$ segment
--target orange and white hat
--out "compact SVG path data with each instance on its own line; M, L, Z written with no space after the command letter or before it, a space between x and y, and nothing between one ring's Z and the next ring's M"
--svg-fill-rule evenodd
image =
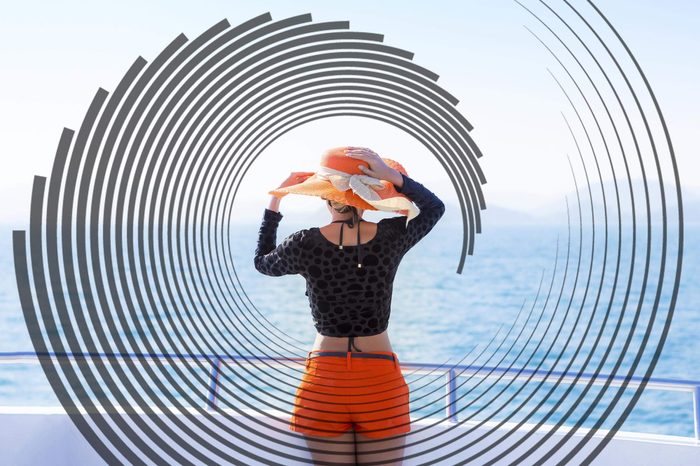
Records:
M378 210L397 213L407 216L406 224L420 213L420 209L406 196L396 190L393 183L364 174L358 165L368 165L365 161L345 154L346 147L338 147L326 151L322 156L318 170L301 183L271 190L268 193L281 198L288 194L297 194L317 196L366 210ZM407 172L401 164L391 159L382 157L382 159L387 165L408 176Z

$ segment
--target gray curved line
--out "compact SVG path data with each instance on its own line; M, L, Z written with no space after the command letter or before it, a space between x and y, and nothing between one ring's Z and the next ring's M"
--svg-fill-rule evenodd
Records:
M628 405L613 427L612 432L616 432L628 416L646 386L646 382L656 365L666 339L672 318L681 278L683 242L683 230L682 197L676 162L669 134L658 103L645 75L627 45L613 26L597 7L590 0L589 2L614 33L634 63L637 70L644 81L647 90L653 101L658 115L663 127L670 153L670 157L674 172L679 214L678 218L679 224L679 250L677 258L677 265L673 290L668 314L659 343L655 349L652 361L645 374L643 381L633 395L633 400ZM663 178L659 165L657 152L646 117L642 116L653 150L660 183L662 203L663 233L663 249L661 269L660 273L661 277L651 317L655 316L663 284L663 273L665 269L666 237L666 212L665 195L663 185ZM607 437L585 458L590 461L597 456L611 439ZM633 373L642 356L639 352L635 359L631 373ZM618 391L617 398L624 389L630 378L629 374L622 387ZM641 107L635 93L632 91L635 101L641 113ZM565 0L567 4L580 16L578 12ZM625 81L632 90L630 83L625 76ZM612 54L606 45L606 49L612 58ZM644 337L645 343L648 338L649 332ZM619 63L613 58L621 72ZM594 29L584 19L589 28ZM598 34L594 32L600 41ZM608 410L603 414L609 414Z
M602 139L604 141L613 174L615 176L615 172L614 168L609 151L607 148L608 146L597 119L584 94L580 87L566 67L556 55L537 35L533 33L533 34L542 44L554 57L560 64L564 69L570 78L574 83L585 101L595 121ZM600 339L608 317L609 315L611 305L612 307L612 302L609 303L608 308L606 313L604 321L602 325L601 330L596 340L594 347L589 354L585 364L586 365L594 353ZM621 245L621 227L620 208L619 195L617 187L617 181L615 177L615 185L616 195L618 210L618 245ZM560 39L558 35L553 31L545 23L545 25L550 31L561 42L570 54L574 57L581 67L586 75L589 79L595 88L595 85L585 69L583 67L575 56L564 42ZM583 394L579 397L574 405L567 414L557 425L558 426L564 422L568 417L568 416L580 403L590 387L592 386L592 383L589 383L586 388ZM619 272L620 264L620 246L618 246L617 262L613 288L611 292L612 296L614 296L617 285L617 281ZM604 189L603 194L604 209L606 212L606 226L607 224L607 202L606 204ZM523 6L525 9L542 22L538 17L527 8ZM606 249L605 258L607 258L607 226L606 229ZM600 364L596 373L599 373L603 363L604 363L604 359ZM585 420L584 416L576 425L581 425ZM600 287L599 291L595 306L597 309L598 300L600 296ZM620 323L623 314L621 311L620 318L617 329L619 329ZM628 286L628 294L629 292L629 287L631 284L632 277L630 274L630 280ZM594 151L592 144L589 137L588 141L591 146L591 150ZM530 431L525 438L527 438L535 431ZM548 419L554 408L552 408L547 416ZM530 450L530 452L534 451L537 447L537 445ZM601 285L604 278L604 273L601 277ZM569 101L573 108L573 104L569 97ZM579 115L579 120L582 126L583 124ZM563 89L563 88L557 80L557 84ZM603 264L603 268L605 273L605 264ZM612 340L611 342L608 348L610 348L612 344ZM609 112L607 116L610 116ZM587 137L588 135L587 131L586 133ZM598 94L600 98L600 94L598 93ZM599 172L600 177L600 169ZM596 163L597 165L597 158ZM630 188L631 190L631 183ZM597 93L597 87L596 90ZM606 108L607 111L607 105Z
M185 40L184 36L180 35L174 40L154 62L153 67L158 67L160 62L164 61L166 57L173 53ZM79 347L77 350L77 341L73 340L74 341L69 341L71 347L74 352L79 352ZM56 296L58 301L57 305L58 305L63 309L65 305L60 296ZM141 443L140 437L136 437L131 440L137 444L137 445ZM63 325L64 330L72 331L68 322L68 325ZM97 368L104 376L105 372L98 364ZM92 374L91 370L85 369L81 369L82 372L86 372ZM54 293L58 292L55 285L58 282L54 282ZM121 392L114 393L120 399ZM111 380L110 374L105 374L107 375L106 379ZM78 316L82 316L84 313L78 313ZM87 380L91 380L91 377L86 377ZM120 418L117 423L121 422ZM110 414L113 419L115 417ZM150 452L150 448L146 450ZM52 273L56 273L55 271Z
M546 361L561 333L565 325L573 297L572 296L563 319L552 342L546 352L542 357L530 376L524 382L520 388L507 400L500 406L499 411L509 405L510 403L532 380ZM489 434L494 432L516 415L536 395L556 366L556 364L552 364L550 369L530 394L523 401L517 408L513 410L494 427L475 441L465 447L475 443L479 440L487 438ZM497 440L470 457L466 459L460 464L464 464L475 459L492 450L498 445L517 431L522 432L518 429L530 418L545 401L541 401L539 405L529 413L517 424ZM571 246L569 213L567 203L567 217L569 229L569 237L567 243L567 257L564 269L564 274L556 303L552 312L552 322L563 296L568 272ZM543 332L543 338L528 361L516 375L516 378L523 371L525 367L529 367L529 363L543 341L548 332L550 324ZM581 242L579 239L579 254L577 264L577 268L576 279L578 277L581 261L580 248L581 250ZM499 459L507 454L507 450L491 460L485 464L493 464ZM573 325L570 335L572 335L575 328ZM534 428L527 433L534 432ZM514 445L509 448L516 448ZM559 358L563 355L560 353Z
M619 399L619 397L623 390L622 388L618 391L618 395L615 398L613 405L615 405ZM615 373L619 367L622 361L622 356L618 361L617 366L616 364ZM630 332L630 335L627 340L626 346L628 345L632 335ZM638 360L641 355L642 350L643 352L643 346L642 348L638 354ZM635 322L634 326L636 327L637 314L635 317ZM648 257L649 253L647 253L647 270L648 268ZM599 426L602 422L602 418L601 417L601 422L595 423ZM649 329L647 332L647 337L651 330ZM645 190L646 188L646 178L645 181ZM609 411L611 407L609 407L607 411ZM607 390L607 385L604 390ZM657 309L654 309L654 314L656 310ZM647 205L648 203L648 197L647 199ZM636 137L635 139L635 144L636 142ZM647 192L647 197L648 195L648 190ZM646 274L645 276L645 281L646 279ZM640 304L639 308L640 306L641 308L641 302ZM589 49L586 46L587 50ZM624 113L624 109L623 107L623 111ZM624 385L626 386L626 382ZM588 437L590 438L590 434ZM647 227L650 228L650 226ZM626 112L625 115L626 117ZM629 120L628 123L629 125ZM633 136L634 138L634 133ZM643 171L643 166L642 169ZM648 211L648 206L647 209Z
M514 368L516 363L529 345L536 332L540 329L540 322L549 301L554 284L558 260L558 241L557 243L557 252L555 256L555 263L547 296L538 320L525 344L518 354L507 368L509 370ZM534 372L518 389L489 416L477 424L467 429L456 438L460 439L466 436L488 422L492 416L503 410L527 385L534 375ZM537 344L530 354L527 360L517 372L511 381L505 386L492 398L489 404L500 398L502 394L512 386L516 382L517 378L525 369L535 356L545 338L542 338ZM453 451L439 459L445 459L456 454L455 453L465 451L494 432L509 419L507 417L497 426L492 427L489 431L476 438L468 443L460 445L459 449ZM489 449L485 449L457 464L464 464L486 452ZM551 316L543 333L543 337L547 335L547 331L554 321L555 312L552 312ZM507 371L504 371L492 385L489 389L489 391L506 375ZM475 416L485 408L484 407L474 413L463 421L466 421ZM566 268L568 268L568 255L567 257ZM544 362L544 357L538 366Z
M30 219L29 243L38 253L28 256L27 251L26 233L22 231L13 231L13 244L15 268L18 290L26 325L36 352L49 352L45 341L41 336L41 329L32 297L29 267L31 263L29 258L39 263L43 262L40 232L40 221L46 179L35 175L32 189L31 210L35 213ZM66 412L78 429L97 451L104 454L103 458L118 461L87 422L84 416L79 410L52 361L39 357L40 364L57 397L61 401ZM54 318L48 307L48 295L43 267L32 267L32 275L36 286L36 294L42 319L45 324L54 323ZM72 130L64 129L59 149L65 144L69 144L73 134ZM94 423L108 430L100 417L96 416L94 410L86 411ZM53 347L56 340L58 346L63 347L55 332L49 332L49 339ZM124 451L130 451L118 438L115 445L122 446ZM74 380L68 379L69 385L75 389ZM68 372L73 372L71 367Z
M584 43L584 45L585 45L585 44ZM623 110L624 112L624 109Z
M578 186L571 162L567 155L575 187L577 201L579 225L579 247L576 273L572 290L576 290L581 270L583 228L581 202ZM559 354L544 379L548 379L554 369L559 363L564 356L565 350L571 342L580 317L582 313L577 313L574 323L564 345L564 349ZM559 400L541 420L527 432L523 438L527 439L543 425L556 411L559 405L564 401L564 397L560 395ZM562 373L546 395L535 408L531 414L537 411L550 397L560 385L566 372L573 362L573 358L571 364ZM501 454L492 459L489 463L496 462L518 446L512 445ZM574 293L572 293L566 308L564 320L567 318L572 306L574 297ZM531 415L529 415L520 422L525 423ZM559 340L559 334L557 334L555 340ZM568 202L567 204L567 216L568 214ZM509 432L506 436L510 436Z

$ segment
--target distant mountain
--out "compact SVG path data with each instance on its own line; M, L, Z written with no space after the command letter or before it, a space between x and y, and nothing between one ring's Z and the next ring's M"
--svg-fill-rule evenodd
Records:
M577 223L578 213L578 202L576 193L572 191L543 204L532 208L537 210L527 211L509 206L489 205L487 199L487 209L481 213L483 221L495 224L565 224L567 220L567 201L572 221ZM605 202L604 204L600 186L592 186L592 203L595 214L596 221L603 221L604 208L607 204L608 222L613 223L617 220L617 206L614 182L604 182ZM687 225L700 225L700 190L682 188L683 222ZM659 224L662 220L661 200L659 184L651 180L647 184L650 200L650 211L653 224ZM644 185L641 180L633 180L632 185L638 222L646 217L645 193ZM618 182L617 188L619 193L623 222L630 222L632 218L631 203L628 185ZM668 223L676 223L675 217L677 213L675 188L665 185L665 195L667 206ZM590 210L591 200L587 191L581 191L579 194L584 221L590 218Z
M602 220L605 205L607 205L608 221L615 221L617 216L617 206L615 186L614 181L607 181L602 184L605 195L605 204L601 190L601 185L592 185L591 192L593 208L596 213L596 220ZM693 189L682 188L682 194L684 224L700 224L700 191ZM661 192L659 183L654 180L649 180L646 185L649 194L651 219L653 224L657 224L662 221ZM646 216L645 185L641 179L633 179L632 184L636 215L638 220L644 220ZM628 184L618 181L617 186L621 206L623 222L630 222L632 217L631 200ZM677 212L675 187L664 183L664 189L669 223L675 223L675 216ZM590 212L591 199L587 190L581 190L579 194L584 212ZM572 214L578 215L577 198L575 192L572 191L566 194ZM543 215L553 215L548 209L543 209ZM562 215L566 217L565 205L561 203L558 205L563 205Z
M478 211L483 225L531 225L543 223L542 219L537 218L526 212L498 205L487 205L487 209ZM446 211L449 215L444 216L440 222L451 225L462 225L462 219L459 206L451 203L446 203Z

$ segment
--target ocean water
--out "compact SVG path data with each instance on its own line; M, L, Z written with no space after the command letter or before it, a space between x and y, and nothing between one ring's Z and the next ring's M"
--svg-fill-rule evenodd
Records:
M462 243L461 227L441 223L404 258L395 280L389 334L401 362L465 364L534 369L594 372L600 363L603 375L611 372L618 358L624 375L643 340L655 288L651 285L640 314L634 312L643 276L643 267L635 269L628 309L622 317L623 296L616 297L609 311L604 305L614 283L616 238L611 238L603 277L602 232L598 231L589 290L603 289L599 305L595 304L596 294L584 295L589 276L590 234L584 235L579 280L573 287L578 256L578 232L574 230L567 269L567 228L562 226L495 226L476 236L474 255L467 256L462 275L457 273ZM315 338L302 276L267 277L260 274L252 266L258 224L245 224L231 229L232 256L246 308L237 312L229 309L227 317L235 328L224 329L237 343L228 349L250 354L277 353L303 357ZM563 424L570 425L583 417L589 401L599 394L602 400L584 421L586 427L601 417L615 420L633 393L628 390L612 413L604 413L617 388L601 392L598 385L586 391L585 386L522 380L514 381L463 377L458 379L459 419L522 421L555 423L567 417ZM700 350L700 327L698 266L700 257L700 226L688 225L685 230L683 273L672 324L653 377L700 380L700 366L696 361ZM692 436L693 430L691 394L647 389L627 420L622 430ZM11 251L11 229L7 226L0 237L0 326L0 352L32 351L18 300ZM49 406L58 404L38 365L0 364L0 406ZM444 377L433 374L408 374L414 418L444 416ZM270 374L262 374L255 380L224 367L221 399L232 393L227 384L249 385L269 397L269 405L290 410L294 373L284 390L290 396L280 403L272 378L268 387L264 382ZM171 384L171 391L206 396L208 372L200 368L186 391ZM627 236L620 243L624 253L618 287L626 287L630 240ZM302 226L283 222L278 233L278 241ZM648 336L651 346L660 339L662 327L658 320ZM650 277L656 277L659 255L651 255ZM603 358L606 351L592 350L596 344L610 347L608 361ZM661 302L666 307L670 282L665 282ZM649 349L639 363L645 368L652 356ZM562 289L565 268L568 280ZM632 333L627 347L623 339ZM582 403L576 407L574 400L580 397Z

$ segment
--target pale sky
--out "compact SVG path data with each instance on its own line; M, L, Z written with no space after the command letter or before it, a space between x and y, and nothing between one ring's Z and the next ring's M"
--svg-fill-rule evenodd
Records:
M35 174L48 176L63 126L77 130L98 86L111 91L138 54L150 61L181 31L191 39L225 17L234 26L269 10L274 20L311 12L314 21L350 20L350 30L385 34L384 43L416 53L412 61L440 75L438 84L460 100L457 109L475 126L471 134L485 155L479 160L487 180L484 191L488 208L495 205L533 213L542 208L563 209L563 195L574 189L565 155L575 156L573 142L560 112L572 117L568 103L546 68L562 79L565 73L523 25L543 34L545 29L512 0L484 1L379 2L366 0L347 2L295 1L206 1L36 2L4 2L0 22L0 153L5 166L0 171L0 223L22 227L27 220L32 178ZM686 194L700 193L700 160L697 147L700 69L698 62L700 2L690 1L613 1L597 2L634 52L655 91L670 130ZM242 217L257 218L268 201L267 191L277 186L291 171L314 171L323 149L342 145L369 146L380 154L401 161L412 176L452 204L458 202L453 188L437 160L415 140L395 128L373 120L357 118L333 118L300 127L273 144L254 165L244 183L237 208ZM283 212L300 212L309 207L311 199L283 199Z

